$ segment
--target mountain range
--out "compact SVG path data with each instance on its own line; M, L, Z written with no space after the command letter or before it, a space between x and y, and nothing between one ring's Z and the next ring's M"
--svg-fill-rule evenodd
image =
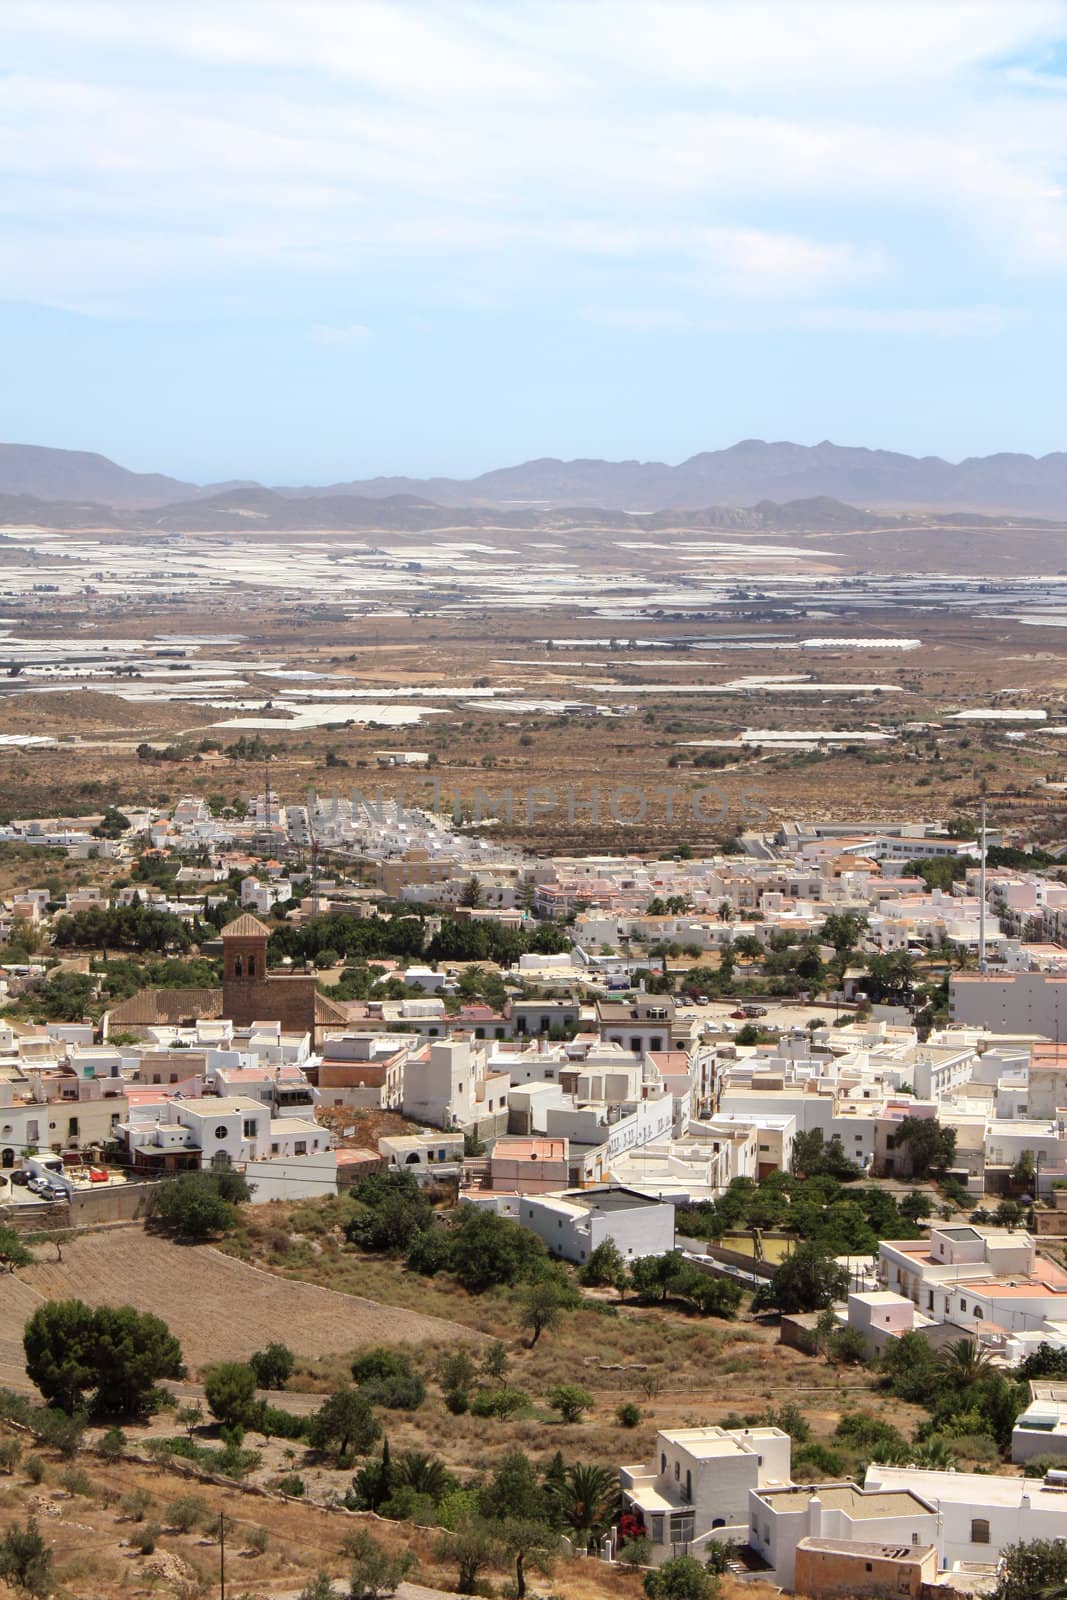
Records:
M273 515L277 501L391 501L413 513L415 504L537 512L587 507L641 513L751 507L760 502L834 500L876 511L956 510L995 516L1067 518L1067 452L1038 457L1008 452L952 463L935 456L922 457L865 448L745 440L726 449L699 453L676 465L657 462L540 459L490 471L471 479L380 477L316 486L277 486L270 490ZM133 472L98 454L28 445L0 444L0 495L138 511L268 493L249 479L202 486L160 474Z

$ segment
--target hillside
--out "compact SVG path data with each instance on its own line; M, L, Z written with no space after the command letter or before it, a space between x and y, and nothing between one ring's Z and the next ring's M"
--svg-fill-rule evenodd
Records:
M297 526L338 526L338 502L389 502L392 517L416 516L418 507L490 508L508 512L594 507L613 512L693 512L827 499L884 511L951 510L1000 516L1067 518L1067 451L1039 457L1005 452L954 463L935 456L917 457L890 451L822 443L812 446L752 439L721 450L701 452L676 465L655 461L540 458L486 472L472 479L384 477L268 489L246 480L202 486L159 474L132 472L99 454L16 444L0 444L0 501L5 521L41 521L33 502L77 504L81 523L70 520L72 512L53 511L48 526L74 526L108 519L107 507L123 512L160 508L168 526L176 526L175 508L201 502L225 510L234 491L248 491L245 512L260 510L262 496L276 527L286 526L277 500L304 503Z
M492 471L470 480L381 478L335 485L325 492L369 496L409 493L426 496L441 504L573 506L585 505L632 510L693 509L708 505L745 506L769 498L777 502L825 497L865 506L904 510L949 508L993 514L1023 514L1057 517L1067 514L1067 452L1040 457L1004 453L951 463L935 456L919 458L889 451L837 446L827 441L811 446L748 439L725 450L702 452L675 466L659 462L540 459ZM287 494L322 494L323 490L283 490Z

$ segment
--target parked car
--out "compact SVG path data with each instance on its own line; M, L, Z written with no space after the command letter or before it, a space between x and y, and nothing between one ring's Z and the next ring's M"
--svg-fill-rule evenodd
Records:
M751 1004L743 1007L743 1014L747 1017L753 1018L763 1016L767 1014L767 1007L759 1005Z
M30 1179L30 1174L20 1169L12 1172L10 1180L13 1185L23 1187L28 1186Z
M51 1201L54 1197L52 1187L43 1178L31 1177L27 1185L29 1191L42 1199Z
M747 1008L738 1008L729 1014L733 1018L743 1020L750 1015L750 1013Z

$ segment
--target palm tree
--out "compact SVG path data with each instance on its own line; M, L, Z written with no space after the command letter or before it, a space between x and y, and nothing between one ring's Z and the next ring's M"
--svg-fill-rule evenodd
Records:
M437 1504L454 1485L454 1481L442 1462L426 1453L414 1451L404 1453L398 1456L392 1466L392 1485L408 1487L420 1495L426 1495Z
M991 1370L992 1364L990 1353L979 1346L977 1342L968 1338L962 1338L944 1347L940 1354L938 1364L940 1371L948 1381L959 1387L968 1388Z
M575 1462L567 1471L557 1493L558 1504L561 1517L566 1526L575 1532L589 1537L602 1535L613 1523L619 1507L619 1475L604 1467Z
M921 1470L942 1471L955 1470L958 1464L957 1458L943 1439L932 1438L923 1443L912 1446L906 1453L906 1460L902 1457L901 1464Z

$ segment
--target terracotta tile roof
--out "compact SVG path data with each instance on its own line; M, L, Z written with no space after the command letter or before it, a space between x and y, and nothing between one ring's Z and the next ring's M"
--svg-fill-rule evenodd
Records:
M344 1024L348 1022L348 1013L343 1007L328 999L320 994L316 994L314 1020L316 1025L331 1024Z
M270 930L259 919L248 913L244 913L226 925L221 931L221 938L234 937L246 938L255 937L269 938Z
M109 1027L114 1028L128 1025L141 1026L177 1025L188 1019L213 1019L222 1017L223 992L221 988L189 988L185 989L144 989L110 1010Z

